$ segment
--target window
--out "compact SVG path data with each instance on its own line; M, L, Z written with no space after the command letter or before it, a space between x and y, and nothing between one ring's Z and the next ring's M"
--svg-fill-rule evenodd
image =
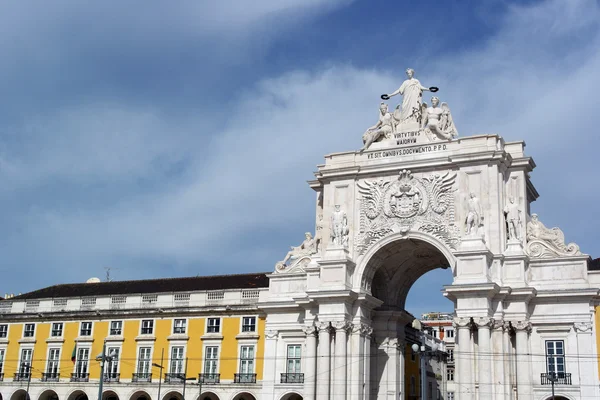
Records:
M286 373L301 373L301 345L287 345L287 368Z
M448 360L449 362L453 362L454 360L454 350L452 349L448 349Z
M446 331L446 337L451 338L455 337L454 336L454 330L452 329Z
M546 351L547 369L547 373L552 373L563 374L565 371L564 343L565 341L559 340L561 341L546 341Z
M8 325L6 324L1 324L0 327L0 338L7 338L8 334Z
M122 333L123 321L111 321L110 330L110 335L122 335Z
M242 332L256 332L256 317L243 317L242 322Z
M120 348L118 347L108 347L107 352L108 358L105 372L110 375L108 376L113 379L117 377L119 364Z
M447 381L454 381L454 369L449 369L451 368L447 369Z
M447 395L447 400L455 400L454 393L455 392L448 392Z
M81 322L80 329L80 336L91 336L92 332L92 322Z
M88 370L89 360L89 356L90 348L77 348L75 371L76 376L82 378L86 377Z
M34 337L35 333L35 324L25 324L24 329L24 337Z
M209 333L219 333L220 331L220 318L208 318L207 331Z
M46 370L46 374L51 378L56 378L58 377L60 354L60 348L50 348L49 350Z
M22 349L21 353L21 357L19 365L19 374L23 377L27 377L30 371L30 369L32 358L33 349L28 348L30 349Z
M174 320L173 329L173 334L185 334L186 332L186 320L184 319L176 319Z
M51 332L51 336L54 337L61 337L63 334L63 323L57 322L59 323L53 323L52 325Z
M3 368L4 358L5 350L4 349L0 349L0 376L3 372Z
M170 368L169 370L171 374L180 374L184 373L184 346L176 346L171 348L171 355Z
M254 374L254 346L242 346L240 350L240 374Z
M218 371L218 346L210 346L206 348L206 352L204 370L204 374L216 374Z
M144 375L149 375L151 370L151 347L140 347L139 349L138 362L137 373Z
M142 320L141 330L141 334L153 334L153 330L154 322L153 320Z

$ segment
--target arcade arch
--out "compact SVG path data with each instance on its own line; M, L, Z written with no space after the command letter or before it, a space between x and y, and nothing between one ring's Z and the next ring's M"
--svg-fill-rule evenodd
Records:
M220 400L219 396L212 392L204 392L199 396L198 400Z
M145 391L143 390L139 390L135 392L130 396L129 400L151 400L151 398L149 394Z
M39 395L38 400L58 400L58 396L56 392L53 390L52 390L49 389L44 391Z
M253 395L247 392L241 392L234 396L232 400L256 400L256 397Z
M82 390L76 390L74 391L68 395L67 400L88 400L88 397L86 393Z
M302 400L303 398L300 394L293 392L289 393L287 393L283 395L280 399L281 400Z
M183 398L182 394L177 391L168 391L162 398L162 400L183 400Z
M11 395L10 400L27 400L27 392L23 389L18 389Z
M106 390L103 392L102 399L103 400L119 400L119 396L118 395L115 391L111 390Z

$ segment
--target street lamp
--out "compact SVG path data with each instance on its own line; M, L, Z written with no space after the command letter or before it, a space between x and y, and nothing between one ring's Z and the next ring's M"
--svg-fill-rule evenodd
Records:
M32 367L31 365L24 362L22 362L21 365L21 369L23 370L27 369L28 378L27 382L26 393L26 400L30 400L29 391L31 379L31 371Z
M161 360L160 364L154 363L152 363L152 366L160 369L159 377L158 396L157 395L158 400L160 400L161 382L162 382L163 368L164 368L162 364L163 364L164 358L164 348L162 348L161 353Z
M421 373L420 392L420 397L422 400L426 398L425 394L427 377L426 372L426 357L430 357L436 353L438 349L437 343L433 343L431 347L431 351L426 350L425 344L420 346L416 343L411 346L412 351L420 355L420 369Z
M555 400L555 391L554 387L555 383L559 380L558 375L558 374L554 372L550 372L549 374L548 372L547 378L551 383L552 396L552 400Z
M102 400L103 385L104 379L104 366L106 361L108 361L110 365L117 355L114 351L110 354L106 356L106 338L104 341L102 352L99 356L96 357L96 361L100 361L100 380L99 385L98 400ZM110 366L109 369L110 371Z

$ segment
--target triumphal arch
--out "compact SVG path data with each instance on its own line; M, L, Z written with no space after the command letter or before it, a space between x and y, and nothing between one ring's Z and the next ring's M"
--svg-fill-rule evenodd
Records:
M405 327L413 318L404 308L409 289L420 276L435 268L450 268L454 281L442 291L455 305L454 325L457 331L455 400L548 399L549 388L541 380L544 375L564 378L568 372L571 384L557 385L556 393L570 399L599 398L597 364L592 356L597 354L593 331L593 306L598 298L600 275L588 270L589 258L573 243L568 242L560 228L547 228L529 206L539 196L529 176L536 164L526 155L524 141L507 142L496 133L462 137L448 105L429 93L438 89L421 85L410 68L399 90L383 95L377 123L364 132L362 149L329 154L308 185L316 192L315 234L305 233L305 240L277 263L270 279L269 295L260 305L267 313L265 355L265 361L262 398L347 399L408 399L405 378ZM289 344L302 343L300 375L286 374L290 369ZM547 341L563 343L563 360L548 358ZM392 102L395 95L403 98L392 112L385 101Z

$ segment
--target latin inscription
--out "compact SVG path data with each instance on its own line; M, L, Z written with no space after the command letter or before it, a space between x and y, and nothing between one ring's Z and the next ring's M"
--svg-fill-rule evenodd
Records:
M433 152L447 150L447 144L440 144L438 145L425 145L421 146L398 149L394 149L381 151L368 154L368 159L382 158L391 157L398 157L400 156L417 154Z

